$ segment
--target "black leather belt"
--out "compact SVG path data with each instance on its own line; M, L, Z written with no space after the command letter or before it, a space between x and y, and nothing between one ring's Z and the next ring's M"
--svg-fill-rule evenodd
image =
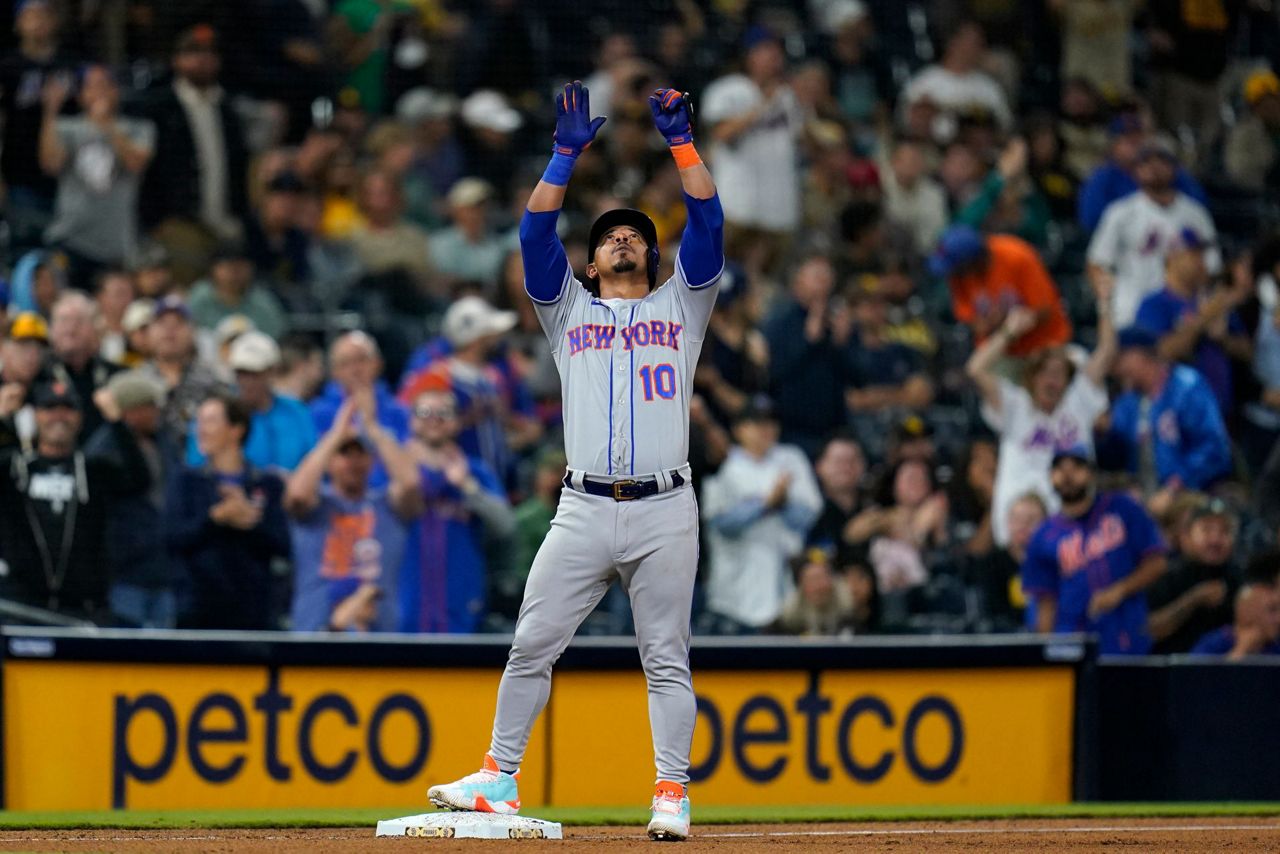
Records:
M654 495L663 492L656 477L643 480L628 479L613 481L598 481L584 476L581 491L591 495L611 498L616 501L629 501ZM669 474L672 489L682 486L686 481L678 471L672 470ZM567 474L562 481L565 487L576 489L571 479L571 475Z

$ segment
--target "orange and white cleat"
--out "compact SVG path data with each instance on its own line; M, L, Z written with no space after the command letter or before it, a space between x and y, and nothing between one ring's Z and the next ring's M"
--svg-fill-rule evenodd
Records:
M684 784L661 780L656 787L651 809L651 818L647 828L649 838L656 841L685 841L690 833L691 814L690 803Z
M511 775L501 771L494 759L486 752L481 770L451 783L431 787L428 791L428 799L439 808L450 810L484 812L511 815L517 814L521 805L518 793L518 771Z

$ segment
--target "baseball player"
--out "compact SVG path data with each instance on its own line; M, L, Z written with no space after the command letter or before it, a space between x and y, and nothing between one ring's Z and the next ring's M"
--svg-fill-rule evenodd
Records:
M1145 591L1165 572L1167 548L1154 521L1140 504L1122 492L1098 492L1091 449L1081 443L1054 451L1051 466L1052 484L1061 501L1061 511L1043 522L1031 539L1021 569L1023 591L1035 600L1038 632L1092 632L1098 634L1100 653L1142 655L1151 649Z
M698 513L688 465L689 406L695 369L723 266L723 216L715 185L693 146L689 105L681 92L660 88L649 98L655 124L666 139L680 172L688 216L672 278L656 287L659 253L654 223L638 210L618 209L603 213L591 227L585 285L575 277L554 229L576 159L591 142L606 118L591 119L587 88L574 81L557 98L557 121L552 159L530 199L519 230L527 290L550 342L561 377L568 465L557 515L532 565L499 693L491 745L479 772L429 790L430 801L443 808L514 813L520 808L516 777L534 722L548 699L552 666L615 578L629 595L646 682L657 775L648 833L652 839L681 840L689 836L690 810L686 789L696 706L688 661L691 603L698 552Z

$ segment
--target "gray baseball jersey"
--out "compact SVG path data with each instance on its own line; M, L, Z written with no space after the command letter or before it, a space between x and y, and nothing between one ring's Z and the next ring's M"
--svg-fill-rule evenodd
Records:
M561 378L564 413L566 455L570 468L599 476L645 475L677 468L688 462L688 417L694 372L718 289L718 277L702 287L689 287L678 258L674 275L643 299L597 299L576 279L567 264L559 298L551 302L534 301L541 324L549 338Z

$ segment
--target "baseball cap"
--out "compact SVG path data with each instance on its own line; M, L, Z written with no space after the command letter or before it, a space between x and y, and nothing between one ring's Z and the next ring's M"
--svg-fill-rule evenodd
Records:
M267 371L277 366L280 361L280 350L273 338L259 331L253 330L242 333L231 344L228 356L228 364L233 370L259 373Z
M1094 463L1092 450L1082 442L1068 445L1055 447L1052 458L1052 465L1056 466L1059 461L1065 459L1072 459L1090 466Z
M464 177L457 181L447 194L447 203L453 207L467 207L479 204L491 198L493 194L493 188L488 182L480 178L472 177Z
M515 312L497 310L479 296L468 296L457 301L446 311L441 328L445 337L455 348L465 346L487 335L502 334L514 328L518 319Z
M214 339L219 346L226 345L248 332L254 331L257 327L253 320L242 314L236 313L225 317L214 327Z
M1134 325L1122 329L1117 336L1119 350L1134 349L1142 349L1154 352L1158 346L1159 338L1158 334L1147 328Z
M716 297L716 306L721 308L729 306L739 301L746 293L750 284L745 270L740 264L726 258Z
M166 389L162 384L148 374L138 370L132 370L118 373L109 380L106 387L118 405L124 411L147 405L163 406L166 396Z
M19 16L29 8L38 8L51 9L51 4L50 0L22 0L17 5L15 11L15 17Z
M473 93L461 103L461 118L468 126L490 130L502 133L511 133L523 126L524 119L520 112L511 107L502 93L489 89L482 89Z
M32 395L33 406L38 409L51 408L63 406L80 410L81 404L79 396L74 387L67 383L59 381L49 381L36 386Z
M1229 504L1220 498L1206 496L1200 500L1192 510L1188 518L1188 524L1202 518L1211 517L1221 517L1233 520L1236 518L1236 514Z
M122 317L121 324L123 330L126 334L134 332L147 326L155 319L155 301L148 298L142 298L133 301L127 307Z
M225 261L246 259L249 257L246 249L239 241L224 241L216 246L211 259L211 264L216 264Z
M13 340L36 340L46 343L48 342L48 325L44 318L37 313L28 311L20 313L13 318L9 325L8 337Z
M1204 251L1209 248L1209 242L1203 238L1192 228L1184 227L1175 235L1166 248L1165 253L1166 257L1181 251Z
M299 176L291 170L283 170L272 177L266 187L267 192L300 193L306 190L305 185Z
M428 87L417 87L404 93L396 103L395 110L397 118L404 122L411 124L430 119L448 118L458 111L458 99L451 94L439 92Z
M1155 136L1146 141L1139 149L1137 155L1138 160L1142 161L1154 157L1159 157L1176 164L1178 160L1177 153L1169 142L1161 137Z
M834 34L846 27L859 23L868 16L868 9L866 3L861 0L832 0L827 5L822 17L822 24L827 33Z
M743 51L748 52L761 44L774 43L781 47L783 43L782 38L773 30L767 27L759 25L753 25L746 30L743 37Z
M657 229L650 217L641 211L629 208L617 208L605 212L597 218L590 229L588 243L588 258L594 258L595 251L609 230L618 226L628 226L637 230L650 248L658 245Z
M356 432L349 435L343 439L336 449L337 453L342 454L352 447L356 447L367 453L373 453L373 448L371 440L364 433Z
M1123 112L1113 117L1108 124L1107 128L1109 136L1114 137L1140 133L1144 130L1140 116L1136 113L1130 112Z
M1258 101L1269 95L1280 95L1280 78L1270 69L1263 68L1253 71L1246 79L1243 85L1244 100L1250 105L1254 105Z
M777 421L777 414L773 403L770 398L762 394L752 396L735 414L733 422L738 423L750 421L758 422L763 421Z
M139 251L130 266L131 272L137 272L166 267L172 262L169 252L163 245L156 243L150 243Z
M191 317L190 312L185 302L182 298L175 295L170 295L164 297L155 303L154 310L154 319L158 319L163 315L172 313L177 314L190 321Z
M935 277L944 278L949 276L958 268L978 259L986 249L985 240L979 232L969 225L959 224L950 227L942 234L937 247L929 259L929 270Z

